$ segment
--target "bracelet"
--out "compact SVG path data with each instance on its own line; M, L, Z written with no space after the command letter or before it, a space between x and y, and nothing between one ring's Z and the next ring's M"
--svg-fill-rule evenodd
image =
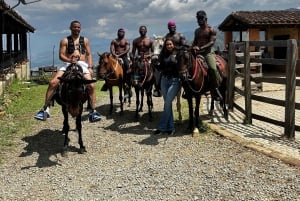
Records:
M94 68L90 66L89 66L88 68Z

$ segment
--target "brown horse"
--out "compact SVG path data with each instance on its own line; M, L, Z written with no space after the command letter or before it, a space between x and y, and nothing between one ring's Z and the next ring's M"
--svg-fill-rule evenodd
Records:
M189 117L189 124L188 128L195 133L199 132L200 126L202 126L202 122L199 115L199 108L202 95L209 93L208 92L212 93L208 73L208 68L206 63L204 57L199 55L195 56L189 48L180 50L177 57L178 61L178 66L181 76L182 81L182 85L185 91L188 103ZM224 118L228 120L228 113L225 102L226 104L227 76L227 63L221 56L216 54L217 65L221 79L219 89L221 97L220 104L222 108ZM214 107L214 101L212 97L210 110L210 114L212 114ZM195 98L195 107L193 112L193 98Z
M153 106L152 95L152 91L155 80L153 67L150 63L151 57L150 55L142 55L144 56L140 56L133 61L132 68L133 72L132 77L132 86L134 87L136 96L136 111L135 116L137 120L139 117L139 112L143 112L143 105L144 93L146 92L147 99L148 113L149 121L152 121L152 112ZM141 101L140 98L140 94L141 96Z
M124 79L124 75L122 66L118 60L111 53L105 52L102 54L98 53L99 59L99 64L97 68L97 78L104 79L107 86L109 90L110 98L110 108L109 112L112 113L113 111L113 86L117 86L119 89L119 97L121 113L123 113L123 99Z

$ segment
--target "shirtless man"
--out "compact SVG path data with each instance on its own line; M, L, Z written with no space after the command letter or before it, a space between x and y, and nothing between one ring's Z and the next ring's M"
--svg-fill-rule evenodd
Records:
M176 49L180 49L182 46L186 45L186 39L184 35L183 34L176 31L176 24L173 20L169 21L167 25L169 31L170 32L166 34L164 38L167 39L167 38L171 38L176 48ZM156 76L157 78L155 84L155 88L152 96L159 97L161 96L160 87L161 74L158 72L156 72Z
M131 55L132 59L135 58L136 54L136 50L138 56L142 56L151 55L153 51L152 45L153 43L152 39L147 36L147 27L143 25L144 26L140 26L139 31L140 35L141 36L133 40L133 45Z
M118 31L117 36L119 36L115 39L111 41L110 50L111 54L118 58L121 58L123 62L123 66L126 74L129 66L129 61L127 55L130 49L130 45L129 41L125 38L125 30L122 28L121 27Z
M119 28L117 34L117 38L113 39L111 42L110 47L110 51L112 55L118 59L121 59L123 69L125 77L125 81L129 81L127 80L130 79L130 71L129 66L128 53L130 49L130 45L129 41L125 38L125 31L123 28ZM107 91L108 89L108 88L105 82L101 89L101 91Z
M168 26L169 34L168 32L165 36L165 38L171 38L175 44L176 48L178 49L185 45L186 45L186 39L184 35L183 34L176 31L176 23L174 21L170 21L168 22Z
M66 64L62 67L61 67L49 83L45 98L45 104L41 110L35 115L35 119L44 121L50 118L49 106L51 99L55 92L60 82L58 78L63 75L67 67L72 63L76 63L82 67L85 79L90 80L92 79L93 70L92 67L92 54L88 38L80 36L81 26L80 21L71 21L70 27L71 35L62 39L60 42L59 56L60 60ZM90 97L91 104L91 108L89 120L92 122L98 121L102 118L96 111L95 109L96 95L94 91L94 84L92 83L87 85Z
M210 80L212 89L213 89L213 95L215 100L220 100L221 96L218 87L220 83L220 76L217 69L216 60L213 46L216 40L217 31L211 26L207 24L207 16L205 11L201 10L196 13L196 15L197 21L199 26L200 27L196 29L194 33L194 40L192 44L193 52L194 50L195 54L200 54L204 56L208 65L209 71Z

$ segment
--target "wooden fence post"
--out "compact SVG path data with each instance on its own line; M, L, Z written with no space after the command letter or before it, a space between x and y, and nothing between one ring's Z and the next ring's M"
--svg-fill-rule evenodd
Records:
M252 124L252 108L251 93L251 89L250 70L251 72L250 65L250 54L249 45L249 41L247 41L245 42L244 51L244 84L245 102L245 116L244 123L247 124Z
M298 53L297 41L294 39L289 39L287 42L287 54L286 75L286 79L285 108L285 118L284 137L285 137L289 139L295 139L295 100L296 78L296 68Z
M235 68L236 60L235 49L235 45L232 41L230 44L229 42L228 59L228 75L227 86L228 92L227 96L228 100L228 108L229 110L233 110L234 96L235 77Z

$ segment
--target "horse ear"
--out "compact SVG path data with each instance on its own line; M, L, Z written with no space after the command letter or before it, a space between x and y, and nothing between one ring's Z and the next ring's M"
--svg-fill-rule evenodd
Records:
M99 53L98 51L97 54L100 58L101 54L100 51Z

